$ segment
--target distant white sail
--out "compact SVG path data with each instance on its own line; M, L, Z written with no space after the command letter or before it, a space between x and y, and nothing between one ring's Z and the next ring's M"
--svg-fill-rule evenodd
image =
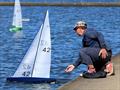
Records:
M14 77L33 77L44 78L48 78L50 77L50 73L51 57L51 46L50 31L49 19L49 15L48 10L45 17L45 20L38 33L37 34L30 47L22 61L18 68L13 76Z
M21 8L20 1L19 0L15 0L14 13L13 20L13 24L11 25L18 27L22 27L22 19Z
M21 8L20 1L19 0L15 0L14 11L13 17L13 21L12 25L13 27L9 30L12 31L16 31L14 32L21 30L22 28L22 17Z

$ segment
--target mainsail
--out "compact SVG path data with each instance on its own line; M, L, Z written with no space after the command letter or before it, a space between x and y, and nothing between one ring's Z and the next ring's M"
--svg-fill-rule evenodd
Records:
M20 1L19 0L15 0L14 10L13 19L12 27L10 29L11 32L16 32L21 30L22 28L22 19L21 8Z
M51 58L51 40L50 31L49 16L48 11L47 11L44 23L43 24L40 37L37 49L37 53L35 58L36 60L34 64L33 75L31 76L36 77L40 77L49 78L50 76L50 72Z
M18 81L16 80L32 81L36 81L36 80L40 82L42 78L43 83L45 81L53 81L56 79L52 79L50 78L50 74L51 58L51 42L50 31L49 16L49 12L47 11L44 22L41 26L41 27L35 38L32 43L29 49L23 59L21 63L15 73L12 77L8 78L8 80L13 80L14 82L14 80Z
M32 77L33 65L35 65L36 57L37 54L37 50L39 46L39 41L42 29L42 24L41 27L39 31L33 41L31 45L23 59L18 68L13 76L14 77Z

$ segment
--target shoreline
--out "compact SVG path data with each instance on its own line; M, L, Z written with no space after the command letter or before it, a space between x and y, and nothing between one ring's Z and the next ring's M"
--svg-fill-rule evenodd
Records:
M24 6L52 6L65 7L120 7L120 2L113 2L115 3L111 2L109 3L97 2L86 2L72 3L67 2L61 3L51 3L47 2L49 3L45 2L47 3L37 2L21 2L21 5ZM14 6L14 2L0 2L0 6Z

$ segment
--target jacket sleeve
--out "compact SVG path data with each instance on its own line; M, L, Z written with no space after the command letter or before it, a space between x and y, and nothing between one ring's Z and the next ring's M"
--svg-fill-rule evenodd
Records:
M76 67L75 68L79 66L81 64L81 60L80 57L72 64Z
M103 34L99 32L97 32L97 38L101 49L102 48L106 48L106 46Z

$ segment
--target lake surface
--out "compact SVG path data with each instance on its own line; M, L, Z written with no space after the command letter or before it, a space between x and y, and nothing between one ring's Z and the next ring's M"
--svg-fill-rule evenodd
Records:
M82 20L86 21L88 23L88 27L93 28L94 28L102 33L103 33L105 39L111 47L114 55L120 52L120 7L31 7L22 7L23 18L27 18L31 20L28 22L23 22L23 29L21 32L17 33L13 33L9 32L9 29L12 23L13 11L14 7L5 6L7 7L0 6L0 22L1 20L0 27L0 90L55 90L61 85L65 83L49 84L34 84L14 83L10 83L6 82L6 77L9 76L13 75L24 56L30 45L31 45L32 41L37 33L44 19L45 13L48 8L50 15L51 34L52 44L52 58L51 73L51 77L60 78L67 78L71 80L76 78L79 74L79 68L75 69L72 73L65 73L64 70L67 66L69 64L70 64L78 58L79 51L82 45L81 44L81 37L77 36L73 30L74 25L77 21ZM103 1L113 1L111 0L101 0ZM70 0L74 2L79 0ZM7 1L14 1L12 0L5 0ZM32 0L25 0L28 1L34 1ZM68 0L62 0L65 1L70 1ZM57 0L52 0L53 2ZM90 0L93 1L97 1L95 0ZM113 0L116 1L120 1L118 0ZM34 0L37 1L39 0Z

